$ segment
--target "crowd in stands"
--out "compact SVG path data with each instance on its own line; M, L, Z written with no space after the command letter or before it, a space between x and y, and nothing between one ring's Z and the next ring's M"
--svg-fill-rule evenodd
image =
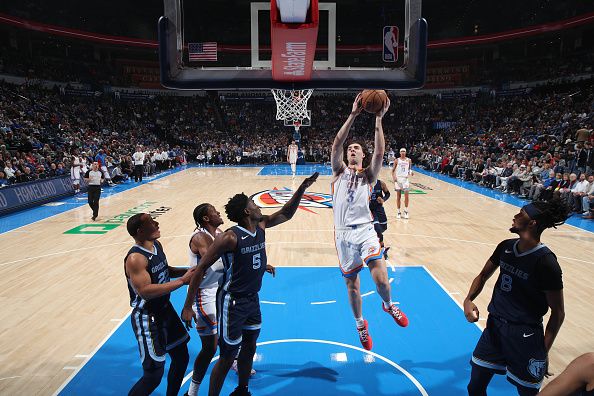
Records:
M275 103L263 94L227 96L208 95L187 97L159 96L135 100L119 99L111 95L95 97L74 97L57 90L45 90L36 86L1 83L0 92L0 184L9 184L68 174L74 157L79 156L86 165L98 160L107 167L114 183L130 178L134 168L131 156L139 145L145 153L145 175L191 161L203 164L228 165L285 162L286 149L293 137L293 130L275 119ZM554 196L562 197L578 212L587 211L594 193L591 182L593 154L591 133L594 96L591 82L576 85L545 87L524 95L494 97L488 93L447 99L434 96L392 97L392 107L384 119L388 155L403 147L408 148L416 163L429 169L531 199L549 199ZM350 111L353 94L313 95L308 106L312 111L312 127L301 128L301 148L305 161L328 163L332 139ZM364 115L357 118L352 130L355 135L373 144L373 115Z
M479 100L464 104L463 113L456 125L422 142L416 142L415 149L418 159L417 163L426 169L475 183L529 200L547 200L559 198L566 202L574 212L591 219L594 200L594 134L592 130L592 117L594 113L594 93L591 85L584 84L580 90L564 95L556 88L550 88L547 92L499 99L490 103L483 103Z

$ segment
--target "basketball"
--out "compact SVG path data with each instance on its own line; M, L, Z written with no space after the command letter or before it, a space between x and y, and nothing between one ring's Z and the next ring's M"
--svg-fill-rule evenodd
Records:
M361 97L361 104L364 110L369 113L375 114L382 110L385 105L387 98L387 93L383 90L363 90Z

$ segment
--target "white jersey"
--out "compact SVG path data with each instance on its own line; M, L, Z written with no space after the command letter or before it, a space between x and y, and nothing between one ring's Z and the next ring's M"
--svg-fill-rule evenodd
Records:
M79 158L80 157L74 157L71 169L71 178L74 180L80 180L81 170L81 162Z
M397 161L396 170L396 177L399 178L408 178L410 174L410 163L408 158L403 159L398 157Z
M340 229L345 227L370 223L374 220L369 207L369 203L372 191L372 186L367 179L367 176L364 170L357 171L346 166L336 180L332 185L334 221L335 228Z
M297 161L298 153L298 147L299 146L291 144L293 145L289 145L288 151L289 155L288 155L290 164L291 163L295 163Z
M205 275L201 284L199 289L214 288L218 287L221 278L224 272L224 266L221 258L219 258L213 265L206 270ZM200 259L199 255L192 252L190 246L188 246L189 266L191 267L195 267ZM214 240L214 238L206 229L202 228L198 228L192 235L190 239L190 244L192 239L196 234L201 233L205 233L209 236ZM223 232L217 228L216 235L217 235Z

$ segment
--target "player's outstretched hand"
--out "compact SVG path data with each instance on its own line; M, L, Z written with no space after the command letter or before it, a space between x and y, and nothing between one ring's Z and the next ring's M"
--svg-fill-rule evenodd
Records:
M353 103L352 109L352 113L350 114L356 115L360 114L362 110L362 106L361 99L362 94L360 92L356 97Z
M184 307L182 311L182 313L181 317L183 322L184 322L186 329L188 329L192 328L192 320L196 321L195 313L194 312L192 308L193 307Z
M311 186L317 179L318 175L319 177L319 172L315 172L314 174L304 180L301 185L302 186L305 188L307 188Z
M267 264L266 268L266 272L270 273L274 278L276 273L276 268L274 266L270 265Z
M464 312L465 316L468 321L468 322L473 323L478 321L480 313L476 305L471 301L467 299L464 302Z
M384 116L387 112L390 106L390 102L391 103L389 98L386 98L386 102L383 108L380 112L377 113L377 117L381 118L385 117Z
M182 284L187 285L190 283L192 276L196 269L196 267L191 267L193 268L188 269L180 279L184 283Z

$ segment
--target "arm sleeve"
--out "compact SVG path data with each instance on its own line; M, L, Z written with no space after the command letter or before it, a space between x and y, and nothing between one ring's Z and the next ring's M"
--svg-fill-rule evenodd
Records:
M499 243L489 260L494 264L498 266L499 266L501 253L504 249L504 245L509 241L505 240L500 243Z
M555 255L553 253L542 256L538 262L535 273L535 279L537 283L537 287L542 291L559 290L563 290L562 271Z

